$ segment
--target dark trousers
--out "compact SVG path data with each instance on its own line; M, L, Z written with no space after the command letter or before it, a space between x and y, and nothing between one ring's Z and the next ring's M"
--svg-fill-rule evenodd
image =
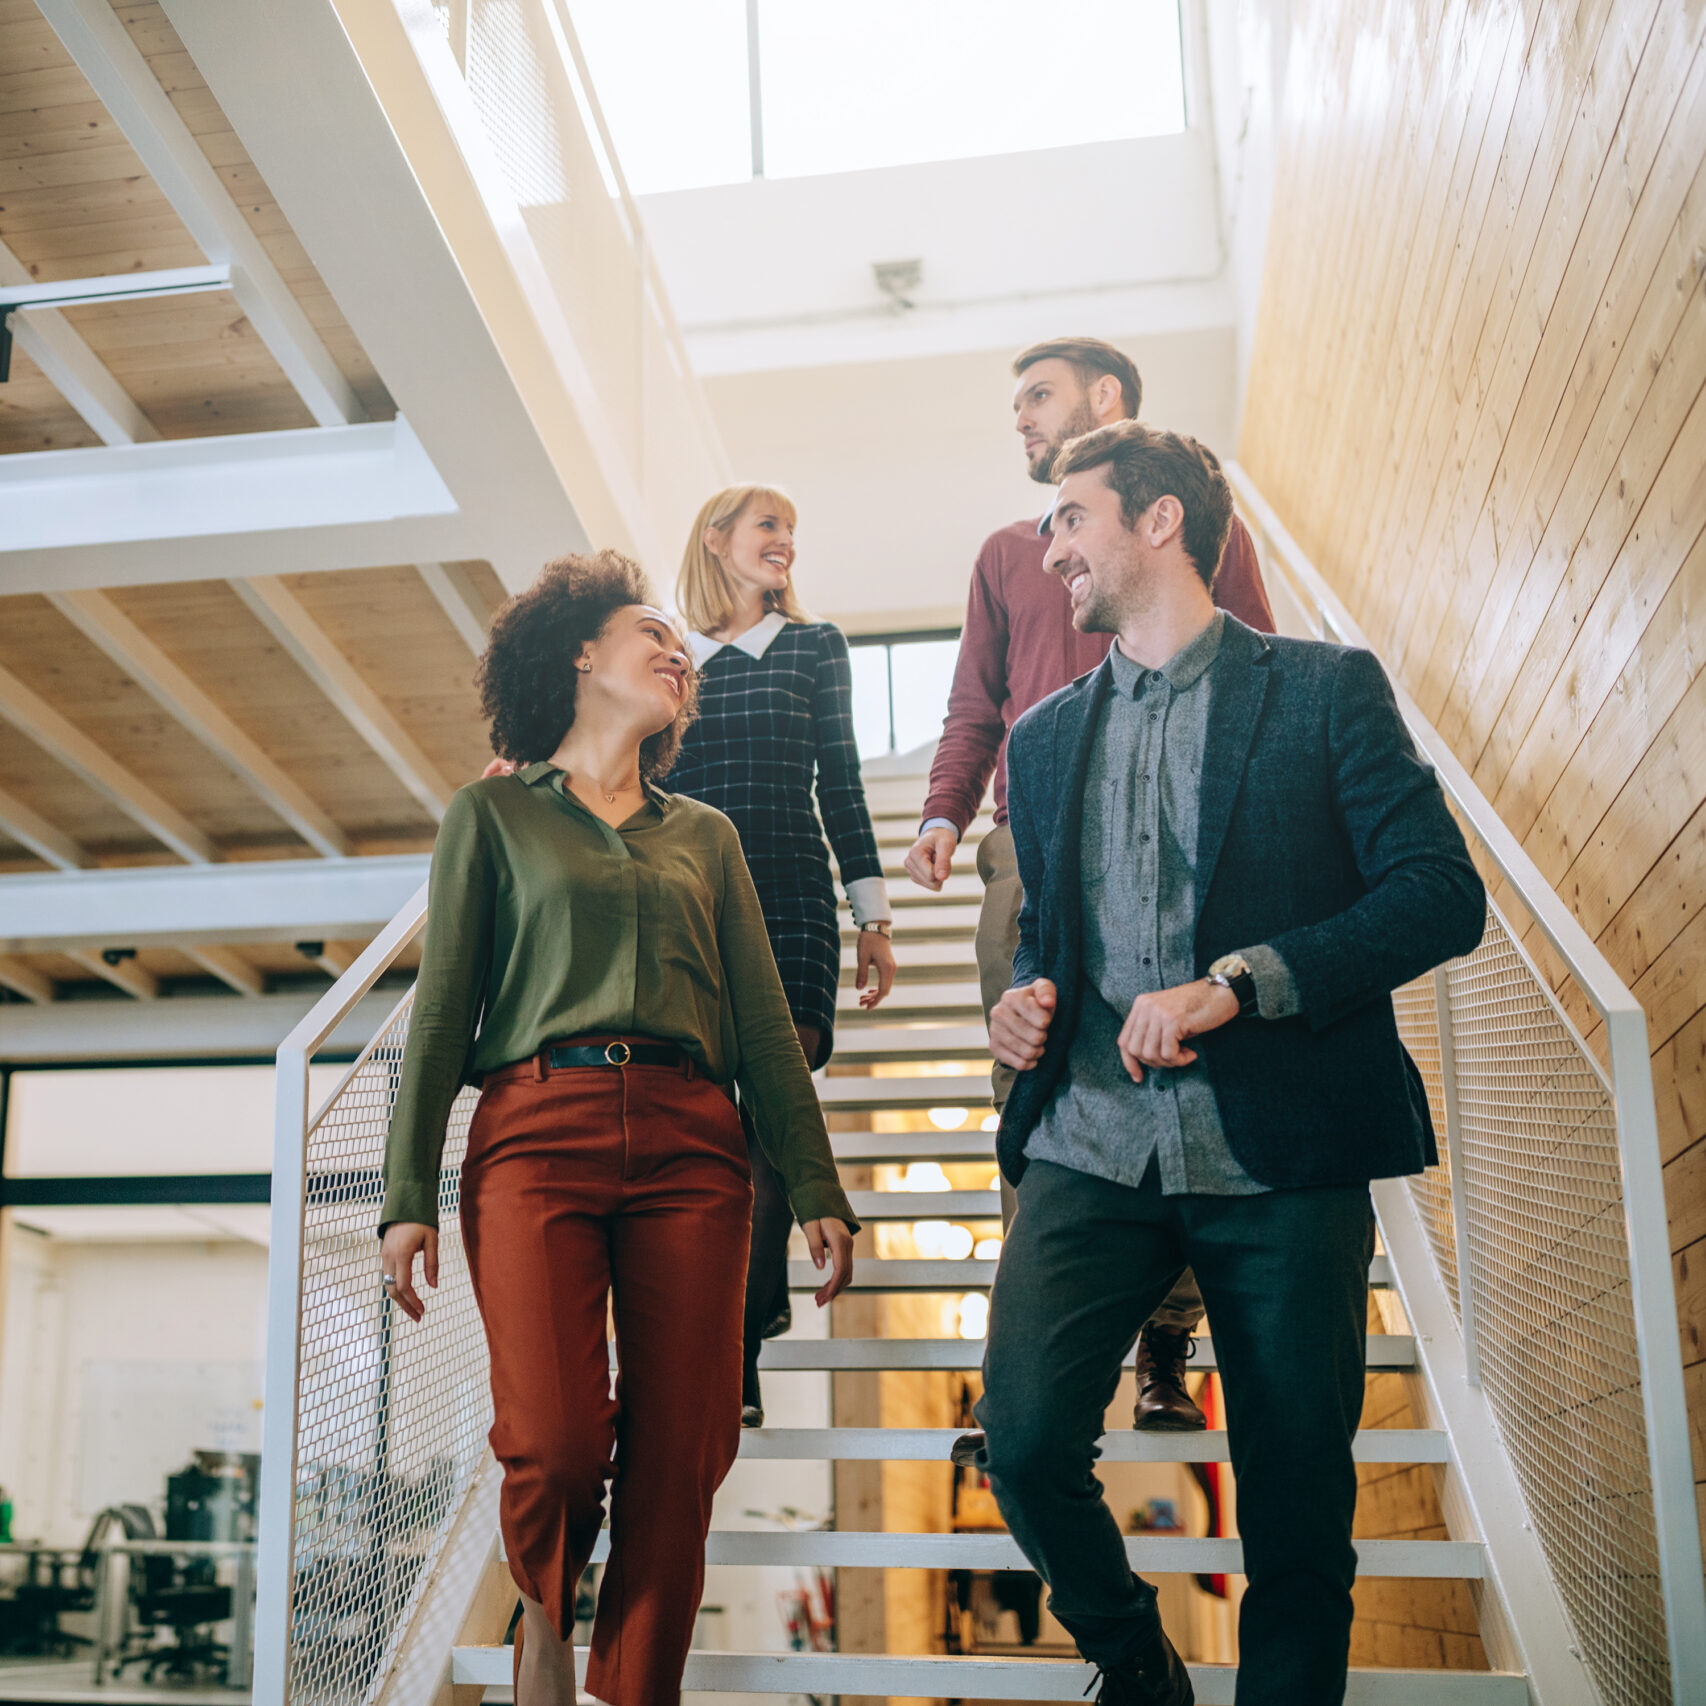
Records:
M490 1443L504 1470L499 1517L511 1573L521 1591L542 1605L562 1638L572 1633L576 1585L599 1536L609 1482L610 1557L600 1588L586 1687L612 1706L675 1706L700 1598L712 1497L738 1453L741 1304L752 1194L743 1132L735 1108L715 1083L687 1071L653 1066L567 1068L540 1074L531 1062L488 1075L472 1124L462 1178L461 1227L489 1348L494 1417ZM606 1301L612 1308L621 1374L613 1398L610 1388Z
M1122 1538L1093 1471L1106 1410L1139 1329L1187 1265L1194 1269L1210 1319L1225 1396L1248 1588L1241 1609L1237 1706L1336 1706L1345 1690L1355 1568L1351 1533L1357 1486L1351 1451L1364 1397L1367 1279L1375 1226L1366 1186L1288 1190L1243 1197L1161 1195L1154 1169L1138 1190L1045 1162L1031 1162L1024 1176L994 1285L978 1420L987 1432L985 1466L1004 1519L1050 1592L1050 1607L1090 1662L1112 1667L1133 1655L1156 1623L1156 1594L1130 1571Z
M762 1405L758 1366L765 1329L788 1304L787 1269L788 1245L794 1220L782 1181L765 1155L743 1107L742 1116L754 1192L750 1244L744 1304L742 1404Z

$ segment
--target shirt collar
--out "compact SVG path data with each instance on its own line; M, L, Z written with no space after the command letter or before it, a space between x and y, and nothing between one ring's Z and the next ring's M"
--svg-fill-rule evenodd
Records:
M561 771L547 759L518 768L513 774L530 787L549 781ZM662 812L666 811L670 796L649 778L642 776L642 787L646 800Z
M774 640L788 624L788 617L782 611L772 611L750 629L728 641L720 641L696 631L688 635L696 666L702 667L707 660L717 652L731 645L754 659L761 658Z
M1208 625L1156 671L1146 670L1129 658L1115 641L1110 653L1114 686L1121 693L1134 698L1155 674L1163 677L1174 691L1182 691L1193 685L1214 662L1220 649L1225 630L1225 614L1217 609Z

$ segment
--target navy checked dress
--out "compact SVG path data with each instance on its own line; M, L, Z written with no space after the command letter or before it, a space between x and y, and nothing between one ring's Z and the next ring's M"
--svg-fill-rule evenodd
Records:
M880 858L863 790L851 711L851 670L846 639L832 623L790 623L775 613L737 641L721 645L696 634L691 639L700 664L700 711L665 786L713 805L735 822L754 881L794 1022L818 1028L824 1040L815 1068L830 1057L842 948L829 846L854 906L882 880Z

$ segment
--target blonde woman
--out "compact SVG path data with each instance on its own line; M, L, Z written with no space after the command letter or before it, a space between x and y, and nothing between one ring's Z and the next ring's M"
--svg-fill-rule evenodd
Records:
M812 621L801 608L791 583L796 515L792 501L771 486L747 484L720 492L703 506L688 537L676 593L699 674L699 713L671 773L670 789L714 805L735 823L757 889L769 939L806 1060L815 1070L830 1058L842 954L829 852L832 846L858 931L856 981L864 1008L875 1007L888 993L895 977L888 896L862 782L852 720L850 660L845 638L833 624ZM757 1361L761 1340L785 1328L788 1317L786 1252L791 1216L780 1182L754 1141L755 1204L746 1296L743 1426L763 1425Z

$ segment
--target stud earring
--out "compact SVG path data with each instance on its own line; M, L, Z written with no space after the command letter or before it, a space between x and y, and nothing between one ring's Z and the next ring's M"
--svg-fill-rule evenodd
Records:
M590 673L592 668L591 663L579 663L576 667L581 673Z

